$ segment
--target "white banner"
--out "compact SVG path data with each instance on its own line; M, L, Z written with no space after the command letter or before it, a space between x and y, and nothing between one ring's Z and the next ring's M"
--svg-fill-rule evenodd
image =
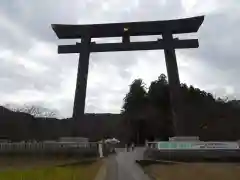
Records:
M164 141L166 142L158 142L158 149L193 149L239 149L239 146L237 142L200 142L185 142L187 141L181 142L170 142Z

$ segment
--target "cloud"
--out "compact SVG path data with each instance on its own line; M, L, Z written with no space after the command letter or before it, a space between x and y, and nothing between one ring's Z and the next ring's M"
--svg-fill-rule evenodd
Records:
M0 41L0 86L1 104L10 103L20 104L31 103L59 110L61 116L71 116L75 90L78 59L78 54L57 55L57 44L74 44L77 40L58 40L51 28L51 24L77 24L108 23L113 22L162 20L200 15L205 14L206 18L198 33L192 36L184 35L179 37L184 38L195 37L199 38L200 47L198 49L176 50L181 82L187 83L208 91L217 96L227 96L231 98L240 97L240 87L238 83L239 69L239 53L237 44L240 40L238 34L240 27L240 8L238 0L221 1L217 0L178 0L174 1L160 0L155 1L143 0L122 1L114 0L95 0L76 1L57 0L45 1L17 0L12 3L8 1L0 1ZM130 84L136 78L141 78L148 85L162 73L167 73L163 51L158 51L95 53L91 53L88 80L86 107L86 112L119 112L122 104L122 99L127 92ZM158 36L152 37L133 37L133 41L148 40L156 40ZM93 39L98 42L107 42L120 41L120 38L108 38L107 40Z

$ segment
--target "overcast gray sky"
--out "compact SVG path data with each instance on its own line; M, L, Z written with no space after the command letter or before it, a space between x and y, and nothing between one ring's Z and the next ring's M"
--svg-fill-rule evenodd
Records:
M0 0L0 104L34 104L58 110L60 116L67 117L72 116L72 111L78 60L78 55L57 55L57 44L66 42L58 40L51 28L51 24L57 23L80 24L102 23L132 21L164 20L189 17L199 15L206 15L205 20L199 31L194 37L198 37L200 45L199 49L177 50L178 63L181 82L190 84L212 93L216 96L227 96L231 98L240 98L240 84L238 78L240 74L240 53L239 49L240 35L240 0L234 0L147 0L70 0L44 0L40 1L24 0ZM166 70L163 51L159 51L99 53L91 54L86 101L86 112L99 113L109 112L118 113L121 107L123 97L127 93L130 83L137 78L142 78L147 85L162 73L166 74ZM75 41L68 41L68 43L75 43Z

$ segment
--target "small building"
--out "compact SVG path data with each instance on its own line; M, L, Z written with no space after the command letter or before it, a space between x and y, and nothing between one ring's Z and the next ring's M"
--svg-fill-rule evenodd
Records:
M57 141L51 140L47 140L43 141L43 143L57 143Z
M59 142L68 143L88 143L89 141L89 139L84 137L61 137L60 139L59 137Z

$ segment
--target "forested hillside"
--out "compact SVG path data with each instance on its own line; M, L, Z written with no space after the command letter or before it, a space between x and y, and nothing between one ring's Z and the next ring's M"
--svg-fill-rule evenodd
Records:
M78 124L74 124L74 122L71 118L67 119L59 119L48 117L36 117L30 114L35 111L14 112L4 107L0 107L0 138L8 138L15 141L37 139L37 140L56 139L62 136L72 136L72 127L77 125L79 131L79 135L88 137L92 140L98 140L105 137L116 137L122 140L136 139L136 135L143 139L167 139L174 134L172 123L171 106L169 92L169 87L166 77L163 73L157 80L153 81L149 87L146 87L141 79L136 79L130 86L129 91L124 99L121 114L85 114L84 120L80 120ZM183 122L186 130L185 135L193 135L199 136L203 140L233 140L240 139L240 104L238 100L229 101L220 99L215 99L212 94L206 92L192 86L188 86L185 84L181 84L181 94L183 102L184 117ZM49 112L47 114L52 115Z

